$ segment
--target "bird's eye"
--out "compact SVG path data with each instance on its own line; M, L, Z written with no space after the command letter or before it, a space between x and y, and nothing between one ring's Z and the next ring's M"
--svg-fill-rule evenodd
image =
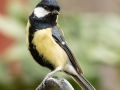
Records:
M44 6L44 9L48 10L48 6Z

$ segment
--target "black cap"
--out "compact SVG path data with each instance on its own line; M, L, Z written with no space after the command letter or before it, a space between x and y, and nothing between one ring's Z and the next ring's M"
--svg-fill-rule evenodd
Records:
M37 6L37 7L43 5L54 6L59 7L58 2L55 0L42 0Z

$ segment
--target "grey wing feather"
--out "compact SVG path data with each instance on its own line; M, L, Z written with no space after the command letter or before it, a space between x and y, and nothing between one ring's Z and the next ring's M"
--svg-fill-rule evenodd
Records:
M79 75L80 73L81 75L82 71L79 65L78 64L78 63L72 52L68 46L64 38L64 36L61 29L59 27L55 26L54 26L52 30L52 35L55 41L59 44L62 49L64 49L64 50L67 54L73 66ZM63 43L64 41L64 45Z

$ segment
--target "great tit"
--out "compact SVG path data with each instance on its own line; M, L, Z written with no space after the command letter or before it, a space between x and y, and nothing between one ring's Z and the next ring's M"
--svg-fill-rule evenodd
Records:
M64 37L63 32L57 23L58 17L60 10L60 8L56 0L43 0L39 3L38 3L31 15L29 16L29 20L27 24L26 31L26 40L28 48L34 60L42 66L49 68L51 71L51 72L47 74L43 81L44 81L54 73L59 71L64 72L72 77L78 84L84 90L95 90L95 88L87 81L83 75L82 71L75 57L72 52L68 46L67 42L66 42Z

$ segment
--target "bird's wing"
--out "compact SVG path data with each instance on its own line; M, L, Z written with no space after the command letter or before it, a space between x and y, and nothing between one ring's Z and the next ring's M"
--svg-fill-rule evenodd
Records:
M62 49L66 52L74 68L77 72L78 74L82 73L82 71L79 65L78 64L78 63L72 52L68 46L64 38L63 32L62 32L61 28L57 25L58 26L54 26L52 30L52 35L54 39L56 42L57 43L59 44Z

